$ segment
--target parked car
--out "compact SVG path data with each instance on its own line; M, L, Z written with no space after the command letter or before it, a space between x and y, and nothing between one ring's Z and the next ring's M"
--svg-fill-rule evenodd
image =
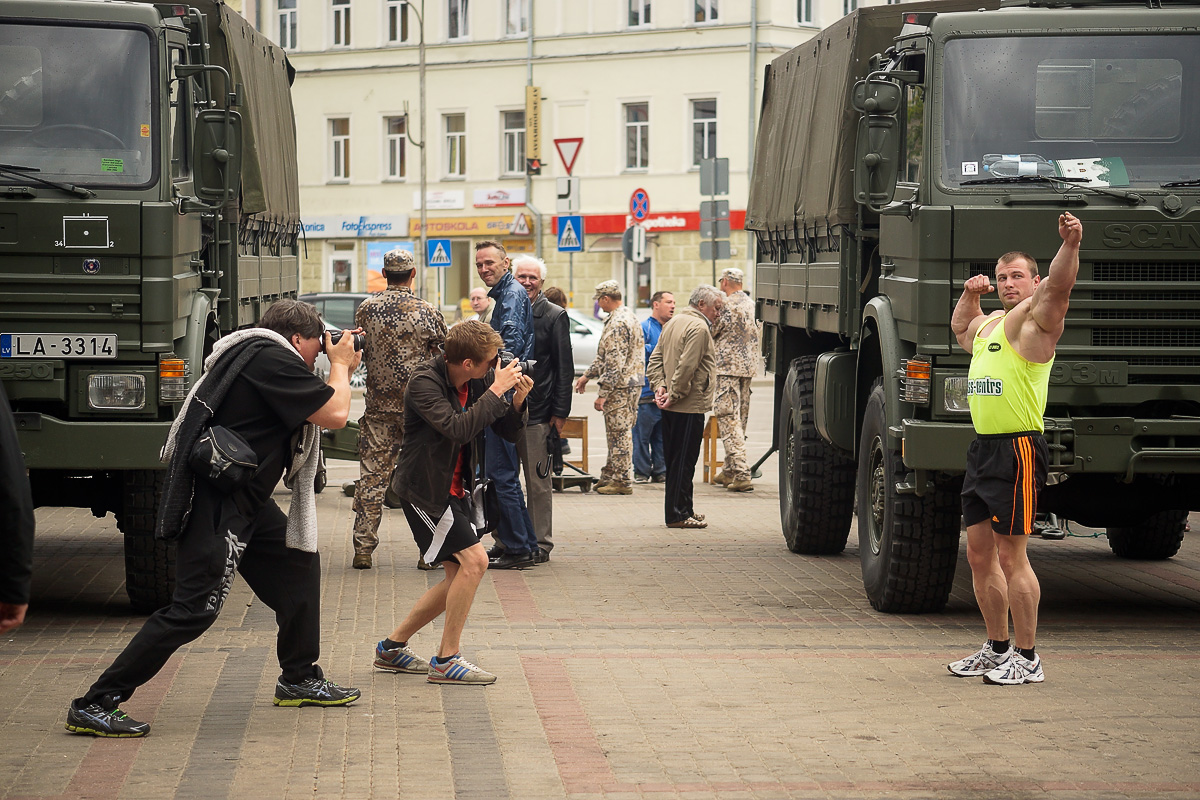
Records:
M589 368L595 358L598 344L603 327L603 322L592 317L579 310L572 308L567 308L570 328L569 332L573 355L575 375L581 375Z
M301 294L298 299L316 306L323 319L335 326L338 330L354 328L354 318L360 304L371 295L367 293L332 292Z
M364 389L366 384L366 368L364 360L350 376L350 386L355 389ZM322 351L316 357L314 371L322 380L327 380L329 374L330 366L327 355ZM331 323L327 318L324 322L326 331L339 331L352 328L352 324L344 327Z

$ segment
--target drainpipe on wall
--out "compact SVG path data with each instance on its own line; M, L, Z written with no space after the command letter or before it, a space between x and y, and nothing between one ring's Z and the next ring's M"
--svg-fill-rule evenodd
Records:
M525 188L526 206L534 217L534 223L535 255L541 259L543 255L542 232L542 214L532 202L532 177L526 168L525 181ZM527 86L534 87L533 76L534 9L535 3L530 2L528 11L527 32ZM527 131L531 120L526 120L526 127Z
M750 45L750 56L748 90L749 106L748 165L747 169L748 187L753 176L757 116L756 85L758 74L757 56L758 46L758 0L751 0ZM754 237L746 231L746 256L747 272L753 275L756 262L755 243ZM752 278L751 287L755 285Z

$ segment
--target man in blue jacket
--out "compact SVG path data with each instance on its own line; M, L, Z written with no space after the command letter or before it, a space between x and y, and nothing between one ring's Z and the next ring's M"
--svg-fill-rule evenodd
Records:
M647 377L639 401L635 425L633 429L633 460L636 483L664 483L666 478L666 469L661 422L663 414L654 401L654 394ZM647 365L665 324L673 315L675 304L673 293L659 290L651 298L651 316L642 322L645 350L645 361Z
M516 445L489 431L485 433L485 472L495 485L502 513L496 536L505 552L489 564L492 569L521 569L535 565L539 548L536 534L519 482L519 460ZM510 270L511 264L503 245L496 241L484 240L475 245L475 259L478 275L489 288L489 296L495 301L489 325L503 338L504 349L518 360L525 361L534 357L533 313L527 292L514 278Z

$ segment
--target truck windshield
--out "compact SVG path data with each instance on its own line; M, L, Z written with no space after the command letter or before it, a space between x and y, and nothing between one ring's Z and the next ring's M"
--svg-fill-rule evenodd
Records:
M0 27L0 162L50 179L88 186L143 186L151 183L155 173L153 138L157 126L152 114L150 38L146 30L76 25L39 25L9 24ZM0 176L0 184L32 185L18 173L8 172Z
M947 42L944 61L942 182L950 188L987 179L1026 176L1062 177L1096 186L1157 188L1163 183L1200 179L1200 93L1193 82L1200 79L1200 41L1195 35L1078 35L957 39ZM1031 189L1045 188L1046 183L1029 182Z

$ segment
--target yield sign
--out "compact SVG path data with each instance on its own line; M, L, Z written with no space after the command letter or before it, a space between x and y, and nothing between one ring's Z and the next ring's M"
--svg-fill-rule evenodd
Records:
M583 141L582 137L576 138L563 138L554 140L555 147L565 168L567 175L570 176Z

